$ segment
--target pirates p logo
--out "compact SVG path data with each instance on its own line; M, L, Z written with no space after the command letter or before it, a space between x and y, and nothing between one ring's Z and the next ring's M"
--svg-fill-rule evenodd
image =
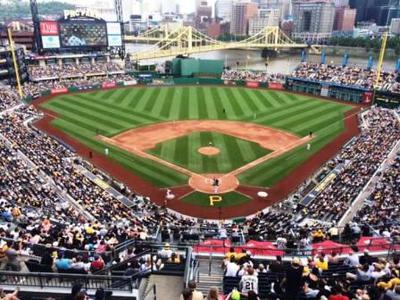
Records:
M212 195L214 196L209 196L210 204L210 206L214 206L215 201L216 202L220 202L224 199L220 196Z

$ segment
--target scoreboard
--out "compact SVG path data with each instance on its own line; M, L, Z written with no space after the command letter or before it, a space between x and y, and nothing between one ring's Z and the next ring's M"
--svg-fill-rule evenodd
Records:
M60 41L61 47L65 48L88 47L107 47L107 37L106 22L69 21L69 22L59 22L60 34Z

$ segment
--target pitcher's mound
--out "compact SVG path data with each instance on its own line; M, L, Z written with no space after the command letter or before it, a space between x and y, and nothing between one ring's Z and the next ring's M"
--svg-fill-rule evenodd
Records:
M198 152L203 155L210 156L218 155L220 153L220 149L216 147L210 146L206 146L208 147L202 147L198 148Z
M189 185L196 191L208 194L221 194L230 192L235 190L239 186L239 182L237 178L233 175L227 174L194 174L189 180ZM219 179L218 180L219 185L217 189L213 184L215 179Z

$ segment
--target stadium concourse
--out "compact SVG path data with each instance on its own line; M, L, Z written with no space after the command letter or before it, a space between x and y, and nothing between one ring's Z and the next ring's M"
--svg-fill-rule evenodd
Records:
M153 257L147 254L121 269L124 274L140 273L139 277L155 270L162 270L169 263L179 262L174 246L184 243L195 243L194 251L225 255L223 267L225 271L222 293L229 299L238 299L236 288L251 300L254 291L263 299L399 299L400 267L399 256L391 255L380 258L364 253L390 250L392 243L400 243L400 158L399 153L400 127L399 111L370 106L359 114L360 134L352 139L328 162L321 168L320 176L335 174L308 204L301 201L316 185L306 180L293 197L237 222L198 219L182 215L157 205L145 196L134 193L135 181L131 189L122 183L116 183L104 191L99 182L114 182L111 178L77 155L69 145L35 128L34 121L42 118L42 113L32 106L21 104L14 89L3 87L0 92L0 219L0 268L17 272L30 267L21 257L33 255L37 257L42 268L48 272L63 272L93 274L142 253L148 247L146 243L135 244L114 256L113 250L128 240L169 242ZM37 96L43 91L59 87L81 86L112 81L119 78L134 79L131 75L121 74L64 80L65 70L55 67L50 70L35 68L31 71L36 80L24 85L25 95ZM337 78L346 73L324 66L306 65L294 72L298 76L315 76L320 80L344 82ZM281 75L236 70L226 72L222 78L226 80L281 80ZM363 86L369 85L372 80L367 70L361 70L359 80L345 79L346 83ZM195 299L193 295L200 295L193 282L183 292L184 299ZM113 67L109 65L101 67L80 66L81 74ZM398 83L390 82L381 87L397 93ZM282 261L280 256L297 254L308 257ZM252 291L245 283L254 282ZM216 293L215 289L211 289L209 298ZM50 74L55 75L51 80L46 79ZM396 78L396 73L385 78ZM270 255L280 255L276 259Z

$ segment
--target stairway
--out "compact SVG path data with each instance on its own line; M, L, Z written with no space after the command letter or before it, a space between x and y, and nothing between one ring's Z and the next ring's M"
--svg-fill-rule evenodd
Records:
M221 293L222 290L223 270L221 267L222 259L213 257L211 263L211 269L209 264L209 257L198 257L199 265L199 277L197 285L197 290L201 291L205 297L208 293L210 287L217 287ZM209 269L212 270L209 275Z

